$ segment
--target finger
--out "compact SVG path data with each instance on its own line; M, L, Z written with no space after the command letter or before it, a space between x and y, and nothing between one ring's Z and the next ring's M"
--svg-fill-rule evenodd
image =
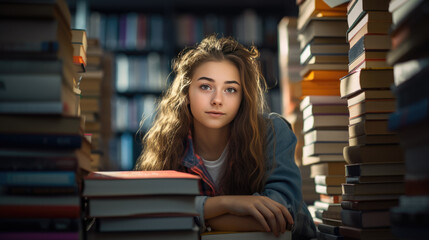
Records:
M266 203L269 205L267 205L268 207L275 216L278 228L281 233L285 232L286 228L286 220L283 211L281 210L281 206L278 205L274 203Z
M269 203L263 202L260 203L256 205L256 207L258 210L264 217L268 223L271 229L275 236L278 236L279 234L279 229L275 214L274 214L268 206L269 206Z
M294 223L294 221L292 217L292 216L288 210L285 206L275 201L274 201L281 210L286 219L288 224L291 225L295 224Z
M250 211L250 215L253 217L262 225L266 232L271 232L271 229L268 224L265 218L264 217L257 209L253 208L254 209Z

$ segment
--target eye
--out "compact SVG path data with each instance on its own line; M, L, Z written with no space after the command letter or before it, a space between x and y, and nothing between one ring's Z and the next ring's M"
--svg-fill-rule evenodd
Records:
M225 91L228 93L235 93L238 91L236 89L231 87L232 88L227 88Z
M211 87L210 86L206 84L202 84L200 87L200 89L207 91L207 90L211 90Z

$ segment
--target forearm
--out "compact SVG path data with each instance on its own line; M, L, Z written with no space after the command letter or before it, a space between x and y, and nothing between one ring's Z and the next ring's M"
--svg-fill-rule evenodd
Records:
M210 226L212 230L219 231L264 231L264 229L261 224L256 221L252 216L240 216L229 214L223 214L225 215L218 216L207 220L208 226Z

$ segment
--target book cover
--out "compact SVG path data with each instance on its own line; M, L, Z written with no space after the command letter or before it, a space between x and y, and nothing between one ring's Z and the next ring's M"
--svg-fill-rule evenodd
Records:
M405 173L405 164L402 162L384 162L382 163L359 163L346 165L345 172L346 176L385 176L400 175L404 175Z
M390 226L389 210L369 211L355 210L343 209L341 212L341 216L343 224L347 226L359 228L377 228L386 227Z
M342 186L342 192L343 194L352 195L369 195L386 194L384 195L393 194L403 194L405 191L405 184L402 182L396 182L392 183L361 183L355 184L343 183Z
M393 70L389 69L379 70L364 69L360 69L352 72L340 79L340 90L342 98L348 98L366 89L375 89L379 90L384 89L388 90L393 83L394 82L393 77Z

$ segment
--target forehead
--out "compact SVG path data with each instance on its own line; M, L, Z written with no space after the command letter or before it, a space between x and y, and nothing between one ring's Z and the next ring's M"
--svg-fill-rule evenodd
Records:
M217 80L221 81L228 80L234 80L240 83L240 76L238 68L231 61L227 60L223 60L219 61L208 61L201 64L197 67L194 70L192 78L193 80L202 77L206 77L211 78L216 81Z

